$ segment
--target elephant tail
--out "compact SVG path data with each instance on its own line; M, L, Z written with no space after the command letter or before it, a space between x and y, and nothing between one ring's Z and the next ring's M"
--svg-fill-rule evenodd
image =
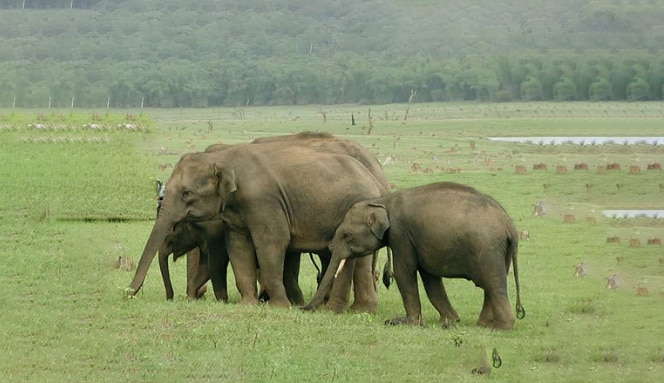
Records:
M317 271L316 279L317 283L319 286L322 279L322 275L321 270L317 264L311 252L309 252L309 256L312 263Z
M518 264L517 260L518 246L518 234L512 232L508 237L508 247L507 251L508 261L508 268L509 266L509 260L512 259L516 290L516 311L518 319L523 319L526 313L524 308L521 302L520 291L520 286L518 274Z
M388 290L389 288L392 280L394 276L392 261L392 254L391 250L389 246L386 247L387 254L387 258L383 271L382 279L383 283Z

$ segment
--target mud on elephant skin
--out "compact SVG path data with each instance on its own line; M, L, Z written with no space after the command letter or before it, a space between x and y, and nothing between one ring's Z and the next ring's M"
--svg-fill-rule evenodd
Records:
M518 233L507 213L495 200L467 186L448 182L441 182L395 192L387 196L356 203L352 206L339 226L330 245L333 256L323 281L309 306L316 307L334 278L335 270L343 268L343 261L350 258L362 257L388 244L393 251L394 273L406 312L406 317L387 320L387 324L422 324L422 319L417 280L418 270L429 299L439 313L441 324L448 326L460 319L449 301L442 282L442 278L465 278L484 290L484 301L478 322L479 325L505 330L513 328L515 320L509 304L506 284L510 263L513 263L516 292L517 317L521 318L526 314L521 304L517 262Z
M260 265L264 284L274 305L289 306L283 283L283 271L286 251L302 251L325 252L337 226L343 218L341 213L357 201L386 194L383 187L363 165L349 156L336 154L320 148L282 143L257 145L245 144L211 153L196 153L185 155L176 166L167 184L162 211L149 237L132 283L130 294L138 290L142 284L149 263L168 232L178 223L209 220L219 215L224 219L226 245L243 303L257 303L256 270ZM372 287L356 286L356 305L375 308L376 295L370 266L365 279ZM357 296L358 288L362 289L362 297Z

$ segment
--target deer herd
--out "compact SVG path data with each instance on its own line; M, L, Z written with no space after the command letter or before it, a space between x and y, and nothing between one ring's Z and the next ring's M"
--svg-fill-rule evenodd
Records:
M606 288L610 290L618 289L620 285L619 273L612 273L607 277ZM585 278L588 274L588 268L585 262L580 262L575 265L574 274L574 278ZM538 201L534 206L532 216L537 217L545 216L546 208L543 201ZM637 248L642 246L642 241L638 238L631 237L626 239L629 247ZM640 285L635 287L637 296L643 297L648 296L649 292L647 286ZM662 246L661 238L657 237L650 237L644 242L648 245ZM575 214L565 213L562 215L564 223L575 223L576 219ZM606 244L621 244L621 238L614 235L606 238ZM530 241L530 234L528 230L519 230L519 240ZM596 224L597 221L595 217L586 217L585 221L589 224ZM616 257L617 265L622 261L623 257ZM533 167L541 168L540 164L537 164ZM659 263L664 264L664 257ZM664 291L662 294L664 296Z

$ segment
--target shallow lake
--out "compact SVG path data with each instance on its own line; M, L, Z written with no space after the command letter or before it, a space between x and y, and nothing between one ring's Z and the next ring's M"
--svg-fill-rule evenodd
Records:
M543 145L558 145L565 144L588 145L616 144L621 145L633 145L637 144L660 145L664 145L664 137L632 136L615 136L611 137L605 136L581 136L577 137L563 136L532 136L530 137L487 137L492 141L500 141L524 143Z
M605 217L614 218L634 218L638 217L653 218L660 218L664 219L664 210L603 210L602 212Z

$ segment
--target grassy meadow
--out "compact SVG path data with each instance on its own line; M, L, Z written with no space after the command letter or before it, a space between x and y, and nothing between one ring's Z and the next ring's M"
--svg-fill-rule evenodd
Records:
M487 140L495 136L664 136L664 103L512 103L504 104L413 104L405 120L407 105L365 106L358 105L113 111L116 115L141 119L141 129L94 129L66 126L48 122L71 111L0 110L0 250L5 258L0 264L0 296L3 324L0 328L0 382L123 382L129 379L146 382L348 382L352 381L429 382L473 382L488 379L470 373L496 347L504 364L487 378L496 382L656 382L664 373L664 249L647 243L648 238L664 238L664 219L604 218L603 209L664 209L664 172L645 169L648 163L664 162L664 145L522 144ZM377 314L308 312L235 304L240 299L229 274L230 304L218 303L210 296L198 301L186 300L184 261L172 265L176 294L174 302L166 302L156 261L137 300L123 296L134 272L117 269L113 263L123 254L137 261L152 226L156 209L155 179L167 180L180 155L218 142L237 143L264 136L306 131L325 131L363 144L379 157L395 190L442 180L463 182L495 197L507 210L520 230L528 230L531 239L520 242L518 262L526 317L510 332L497 332L475 326L482 304L482 291L466 280L445 280L448 293L462 320L455 329L445 330L437 324L437 314L421 289L425 327L386 327L384 320L404 313L397 287L380 287ZM307 299L315 292L315 271L306 256L302 261L301 286ZM542 199L548 208L545 217L532 217L533 205ZM618 273L621 287L607 290L607 276ZM43 130L28 126L31 117L48 120ZM574 278L575 265L584 261L588 276ZM76 115L101 118L107 111L76 111ZM597 172L611 162L622 165L620 171ZM515 302L514 279L507 279L512 306ZM641 173L629 174L629 166L640 165ZM588 164L588 170L572 170L577 163ZM556 174L556 166L567 166L566 174ZM532 170L537 163L547 164L547 170ZM574 215L574 222L564 223L564 215ZM630 239L640 239L640 246L629 246ZM525 174L516 174L517 165L525 167ZM606 243L614 235L621 243Z

